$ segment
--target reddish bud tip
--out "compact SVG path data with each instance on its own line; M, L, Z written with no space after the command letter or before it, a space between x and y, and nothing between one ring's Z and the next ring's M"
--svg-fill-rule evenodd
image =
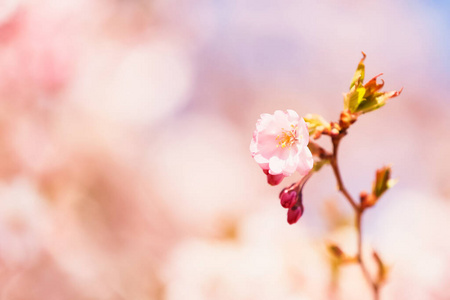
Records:
M360 194L360 200L363 201L368 197L368 193L366 191L362 191Z
M267 174L267 180L269 184L273 186L277 185L281 183L285 176L282 174L275 175Z
M303 205L300 204L299 206L295 206L289 209L288 212L287 216L287 220L290 225L294 224L299 220L303 213L304 212Z
M282 207L287 208L291 208L296 204L298 195L296 191L294 190L289 190L289 188L284 188L286 189L283 189L279 196Z
M331 131L331 135L334 136L338 136L339 134L339 130L336 128L332 128Z

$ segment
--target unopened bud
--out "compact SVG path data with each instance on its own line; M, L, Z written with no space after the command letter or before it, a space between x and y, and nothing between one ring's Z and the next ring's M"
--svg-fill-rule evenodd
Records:
M361 202L367 201L366 200L367 196L368 198L368 193L366 191L362 191L360 194L360 198Z
M294 224L299 220L302 215L304 211L303 205L300 202L300 205L297 205L289 209L287 215L287 220L290 225Z
M329 250L331 254L333 254L334 257L340 259L344 258L345 256L344 252L342 251L340 247L334 244L329 244L328 246L328 250Z
M338 136L339 134L339 130L336 128L332 128L330 133L332 137L333 136Z
M374 205L375 205L378 200L378 199L375 195L371 194L368 194L368 193L364 191L360 193L360 195L361 205L363 209L370 207Z
M349 128L351 124L352 124L356 121L357 117L357 114L353 114L348 111L343 111L340 116L339 124L341 127L341 128L345 129Z
M281 205L285 208L292 208L296 203L297 202L298 194L295 190L291 190L288 188L286 188L282 190L279 196Z
M342 113L341 111L340 120L345 123L349 123L351 119L350 113L347 111L343 111Z
M315 131L313 135L313 139L316 140L320 138L322 134L323 130L322 131L316 130L318 131Z
M282 174L275 175L267 174L267 181L270 185L274 186L280 184L284 178L285 176Z

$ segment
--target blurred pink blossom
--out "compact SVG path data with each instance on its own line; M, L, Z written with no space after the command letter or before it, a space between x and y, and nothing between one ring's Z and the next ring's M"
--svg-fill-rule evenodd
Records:
M0 37L3 52L0 56L0 67L2 71L0 75L0 95L14 97L23 101L31 99L36 103L38 97L44 98L52 96L61 91L72 77L75 68L74 61L77 56L76 42L78 37L74 28L74 20L70 10L55 10L53 6L45 1L36 6L32 3L13 3L19 1L9 1L10 12L7 19L0 21Z
M0 267L19 268L29 267L36 262L45 245L50 229L51 221L49 208L44 198L37 192L37 186L28 180L23 178L15 178L11 184L0 184Z
M198 300L207 299L225 300L258 299L262 300L283 299L303 300L310 299L327 299L328 285L328 267L318 246L308 236L304 230L296 230L286 231L285 223L279 222L277 210L264 210L248 216L237 224L238 239L224 240L220 241L194 238L183 241L170 253L168 262L163 271L163 279L166 283L166 300L179 299L185 297Z
M184 299L284 299L288 300L323 299L366 299L367 287L357 266L343 267L335 298L330 296L330 265L324 250L319 218L315 217L324 197L335 194L334 185L324 188L327 172L315 176L308 188L308 212L300 226L288 227L273 203L276 193L259 180L247 152L248 134L254 125L247 115L286 106L321 113L330 119L341 102L337 96L347 84L348 69L361 49L371 53L371 60L398 81L409 82L411 101L394 103L382 116L368 116L351 132L354 143L343 144L342 158L352 192L371 181L373 173L363 175L346 163L350 157L372 169L388 159L395 165L405 189L418 184L418 191L440 182L446 188L448 142L440 137L448 135L448 107L438 112L428 109L446 92L444 64L437 64L442 47L443 21L430 4L383 1L371 3L299 1L279 3L275 1L211 1L191 0L174 1L0 0L0 200L0 299L153 299L157 300ZM450 240L442 229L448 228L449 200L414 191L382 202L365 229L375 234L377 250L392 270L381 299L449 299ZM271 136L276 153L301 148L288 124L285 131ZM354 254L355 232L342 227L330 237L348 254ZM428 147L409 147L407 151L384 151L416 144L417 131L428 137ZM269 183L278 185L285 176L285 164L279 174L266 165ZM284 196L281 200L289 208L294 199ZM421 172L411 172L410 161L421 162L414 167ZM376 145L370 133L381 131Z

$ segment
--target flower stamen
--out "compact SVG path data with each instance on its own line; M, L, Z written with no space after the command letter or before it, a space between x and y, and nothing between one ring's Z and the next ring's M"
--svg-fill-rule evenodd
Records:
M285 130L283 127L282 130L281 136L277 135L276 139L278 142L277 148L281 146L283 149L287 147L291 148L299 139L298 140L297 134L298 126L293 126L295 125L291 124L291 130Z

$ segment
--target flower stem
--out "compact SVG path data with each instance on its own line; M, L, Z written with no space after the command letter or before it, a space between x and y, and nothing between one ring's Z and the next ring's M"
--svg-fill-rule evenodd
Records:
M337 160L338 147L341 140L344 135L345 137L345 131L339 135L332 137L333 151L330 163L332 167L334 174L336 178L338 189L345 197L352 207L355 213L355 218L356 220L355 225L357 233L357 251L356 258L359 265L366 280L372 288L374 300L379 300L379 286L377 282L372 279L364 262L362 255L362 217L364 209L361 205L356 203L344 185L340 172Z
M342 179L338 165L337 159L338 147L342 136L339 136L335 138L332 138L333 146L333 151L330 163L331 165L337 181L338 189L344 195L355 211L360 211L359 207L353 199L345 187L343 183Z

